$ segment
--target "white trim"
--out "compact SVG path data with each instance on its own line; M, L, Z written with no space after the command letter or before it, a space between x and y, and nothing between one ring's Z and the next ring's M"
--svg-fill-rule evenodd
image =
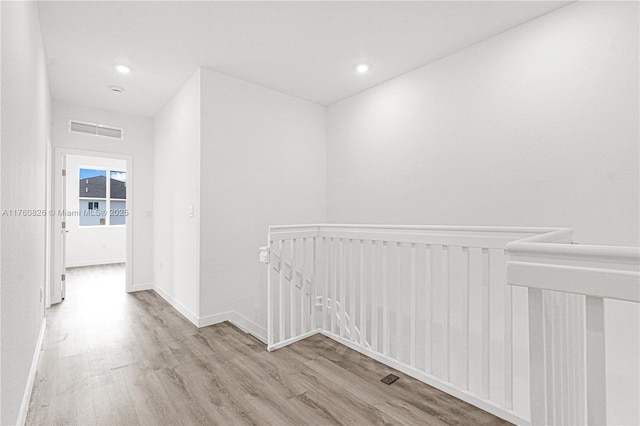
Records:
M24 425L26 422L27 415L32 392L37 370L40 354L42 347L46 326L46 318L42 319L41 327L36 345L34 354L25 389L19 413L16 424L19 425Z
M360 353L408 375L442 391L494 415L517 425L529 426L530 422L523 418L513 411L509 411L487 400L483 400L480 396L468 391L460 389L433 376L402 363L387 356L362 347L355 343L326 331L320 331L320 333L331 339Z
M232 311L228 320L230 322L234 325L239 328L244 332L251 335L260 341L265 344L267 343L267 333L265 328L252 321L235 311Z
M119 259L93 260L84 261L76 262L67 262L66 268L70 268L90 266L103 265L111 264L126 263L126 258L117 258Z
M153 290L166 301L183 316L194 325L198 328L199 319L197 315L196 315L170 295L165 291L158 287L153 287Z
M221 323L225 321L228 321L230 316L231 316L232 312L225 312L217 314L209 315L204 317L198 318L197 324L196 324L198 328L214 325Z
M198 327L200 328L217 324L227 321L231 323L246 333L251 335L263 343L267 344L266 333L267 335L266 329L235 311L230 311L222 313L211 315L199 318Z
M401 225L379 224L332 224L323 223L319 224L280 225L269 226L271 232L282 230L308 228L324 228L333 229L337 228L360 229L381 229L404 230L415 230L456 231L490 232L507 233L529 233L534 235L548 233L560 230L564 230L567 228L537 227L516 227L494 226L465 226L443 225Z
M194 314L183 305L165 291L150 284L138 284L133 291L137 291L151 289L153 290L164 299L183 316L197 327L200 328L217 324L227 321L231 323L246 333L251 335L266 344L266 329L235 311L230 311L222 313L200 317Z
M130 286L127 290L128 293L135 292L149 290L154 290L154 286L152 282L146 282L142 283L136 283Z
M549 290L582 295L640 303L640 273L635 271L582 267L563 265L510 261L507 265L507 282L512 285Z
M453 245L463 245L469 247L494 248L503 249L507 243L518 240L523 241L537 242L558 241L562 239L570 239L573 230L566 228L499 227L493 226L434 226L412 225L379 225L341 224L311 224L307 225L296 225L274 226L269 227L269 243L276 241L306 238L325 237L396 242Z
M548 261L552 260L565 262L569 261L580 262L586 265L593 265L594 262L606 264L612 264L618 267L630 266L637 271L638 260L640 256L640 247L608 246L584 245L566 243L550 243L528 242L524 240L510 242L507 244L506 249L511 257L517 257L536 258L543 259Z
M324 334L320 328L313 330L304 334L290 338L286 340L273 345L268 346L267 350L271 352L299 341L303 340L316 334L320 333Z
M135 290L130 291L138 291L150 289L154 291L196 327L201 328L221 323L227 321L231 323L246 333L251 335L263 343L267 343L266 337L267 333L265 328L252 321L235 311L229 311L217 314L199 317L192 312L165 291L159 288L154 286L150 283L145 283L134 286Z

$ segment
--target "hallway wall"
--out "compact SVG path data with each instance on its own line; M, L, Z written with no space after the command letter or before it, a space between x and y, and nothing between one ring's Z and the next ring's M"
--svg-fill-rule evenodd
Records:
M154 288L177 309L191 321L197 323L199 318L200 270L201 207L200 196L201 179L200 168L201 121L200 100L200 71L197 71L161 110L154 120L154 149L153 153L154 169L154 230L153 234L154 276ZM189 214L192 207L194 214Z
M202 111L201 192L202 196L201 233L201 284L200 307L201 315L207 322L214 321L217 315L231 309L243 316L248 326L264 331L266 327L266 266L258 262L258 248L266 244L268 225L325 222L326 215L326 108L237 78L234 78L202 67Z
M1 198L3 212L15 209L45 210L45 166L51 119L51 100L37 10L35 2L2 2L1 27L1 92L2 137L1 152ZM0 424L14 424L24 421L23 398L28 397L29 374L43 323L44 303L41 293L45 284L45 216L9 215L1 216L2 245L0 249L1 269L0 347L1 356L0 383Z
M195 324L201 327L229 319L263 339L266 335L266 268L257 261L258 247L265 245L269 225L293 223L323 222L326 216L325 134L326 128L326 108L311 103L201 67L154 119L154 160L155 176L154 199L154 289Z

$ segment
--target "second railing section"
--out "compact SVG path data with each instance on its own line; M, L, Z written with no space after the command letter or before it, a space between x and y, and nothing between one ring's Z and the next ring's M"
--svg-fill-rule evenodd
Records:
M268 348L274 350L319 332L348 346L456 396L517 423L524 423L529 416L528 314L526 289L506 285L506 266L505 245L511 241L553 230L536 228L372 226L368 225L311 225L272 227L269 234Z

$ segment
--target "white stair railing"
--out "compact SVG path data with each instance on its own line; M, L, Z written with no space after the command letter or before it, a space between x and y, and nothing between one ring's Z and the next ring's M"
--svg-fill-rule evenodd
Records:
M604 299L611 299L640 303L640 249L628 247L587 246L551 243L541 236L507 244L510 259L508 267L508 284L527 288L529 310L531 423L537 425L553 425L576 424L607 425Z
M270 264L268 279L268 350L274 350L319 332L335 340L431 385L515 423L526 424L529 418L527 290L506 285L506 246L509 242L543 235L546 241L571 242L571 230L550 228L350 225L297 225L270 227L268 246L262 258Z

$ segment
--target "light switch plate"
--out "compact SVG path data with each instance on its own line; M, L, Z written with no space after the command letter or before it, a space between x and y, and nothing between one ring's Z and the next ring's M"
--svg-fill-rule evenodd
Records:
M260 247L259 261L263 263L269 263L270 259L269 254L269 248L267 247Z

